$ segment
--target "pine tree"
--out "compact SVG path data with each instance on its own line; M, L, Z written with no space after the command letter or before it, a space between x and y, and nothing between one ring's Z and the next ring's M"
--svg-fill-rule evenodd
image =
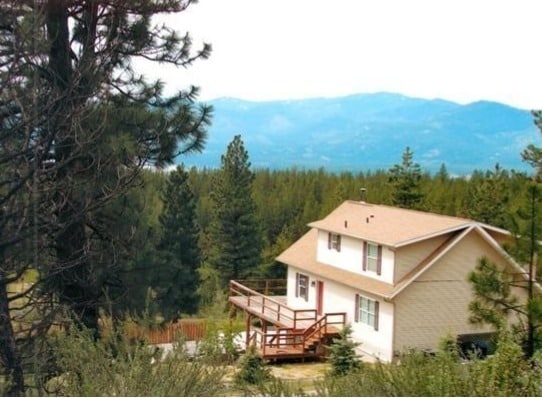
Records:
M182 165L171 172L162 195L164 207L159 219L162 230L162 236L159 247L160 263L156 273L157 279L154 283L158 302L163 316L167 319L175 319L182 313L194 314L198 307L196 291L199 281L197 270L201 261L201 254L198 245L199 229L196 218L196 205L193 193L188 180L188 174Z
M397 206L405 208L419 209L424 198L424 195L421 191L421 185L422 175L420 165L413 162L413 153L408 146L403 153L402 158L402 163L394 165L389 171L389 182L393 185L392 203Z
M220 172L215 176L211 195L213 206L213 218L210 229L211 251L208 262L220 273L223 288L229 281L233 279L245 278L255 271L260 262L260 253L262 244L261 234L256 217L256 207L252 195L252 183L255 176L250 169L249 157L240 135L236 135L228 146L226 154L221 157L222 166Z
M513 326L517 335L522 339L525 355L530 358L536 350L542 347L542 295L536 277L536 271L538 267L538 254L540 250L538 226L540 222L539 211L540 207L539 190L536 182L532 182L527 193L527 205L519 211L514 223L514 230L515 244L509 249L524 268L524 272L508 269L502 269L486 258L482 258L474 271L469 275L475 298L470 304L471 322L491 324L499 330L504 330L507 325L507 321L511 316L520 322Z
M534 168L535 172L535 176L539 181L542 180L542 148L538 147L533 144L529 144L521 154L523 160L528 163ZM532 113L534 119L534 123L541 133L542 131L542 110L533 110Z
M351 325L347 325L340 331L340 337L336 339L333 339L333 343L328 347L330 353L331 375L336 376L344 376L360 367L359 355L356 354L356 349L360 344L355 342L351 339L352 329Z
M506 212L509 199L509 194L507 189L506 182L508 175L497 163L494 170L487 172L486 175L480 178L472 178L467 194L465 207L467 215L471 218L481 222L503 228L508 228L509 218Z
M99 312L108 301L105 292L118 281L117 264L126 241L115 232L104 208L123 195L138 182L138 176L144 166L150 163L160 166L170 164L179 153L202 150L211 111L208 106L196 106L197 88L184 90L164 99L162 82L148 80L133 69L133 59L185 67L211 53L208 44L194 53L190 35L180 35L166 26L152 22L153 15L181 12L191 4L190 0L151 1L53 0L36 1L0 0L0 119L2 126L0 152L0 241L4 243L1 255L0 302L7 302L6 285L19 279L28 266L39 267L39 289L33 288L32 294L44 293L40 301L47 299L50 305L42 305L39 309L62 309L71 313L78 324L94 330L97 338ZM4 344L0 344L0 359L14 358L13 333L9 331L10 306L0 306L0 327ZM11 384L10 394L24 394L24 381L16 361L5 361ZM40 318L45 321L56 319L53 313ZM29 261L29 247L33 258Z

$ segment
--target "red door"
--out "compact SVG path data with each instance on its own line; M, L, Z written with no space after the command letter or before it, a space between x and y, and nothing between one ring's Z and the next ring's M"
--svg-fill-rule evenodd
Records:
M324 282L322 281L317 281L317 292L316 297L317 311L317 315L321 316L323 312L323 302L324 286Z

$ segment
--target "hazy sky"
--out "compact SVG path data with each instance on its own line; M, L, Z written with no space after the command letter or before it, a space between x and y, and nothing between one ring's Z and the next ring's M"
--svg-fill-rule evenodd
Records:
M442 98L464 103L482 99L493 100L527 109L542 108L542 1L538 0L228 0L202 0L169 21L179 32L190 31L196 46L204 40L213 44L213 52L209 60L197 62L187 70L174 70L163 67L143 68L146 74L166 80L169 91L192 84L202 87L200 99L207 100L224 96L255 100L288 99L386 91L427 98Z

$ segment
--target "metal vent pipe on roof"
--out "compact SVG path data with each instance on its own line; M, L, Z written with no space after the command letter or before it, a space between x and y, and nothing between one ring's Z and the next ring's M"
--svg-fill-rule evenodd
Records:
M367 190L366 188L360 188L360 200L363 204L364 203L366 202L366 198Z

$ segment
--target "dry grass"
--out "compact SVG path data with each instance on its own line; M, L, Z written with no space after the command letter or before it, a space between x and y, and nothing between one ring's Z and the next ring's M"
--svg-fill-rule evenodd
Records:
M310 362L308 363L298 363L274 365L269 365L269 368L274 376L287 381L296 380L315 380L324 377L326 373L330 370L330 366L328 363L316 362Z

